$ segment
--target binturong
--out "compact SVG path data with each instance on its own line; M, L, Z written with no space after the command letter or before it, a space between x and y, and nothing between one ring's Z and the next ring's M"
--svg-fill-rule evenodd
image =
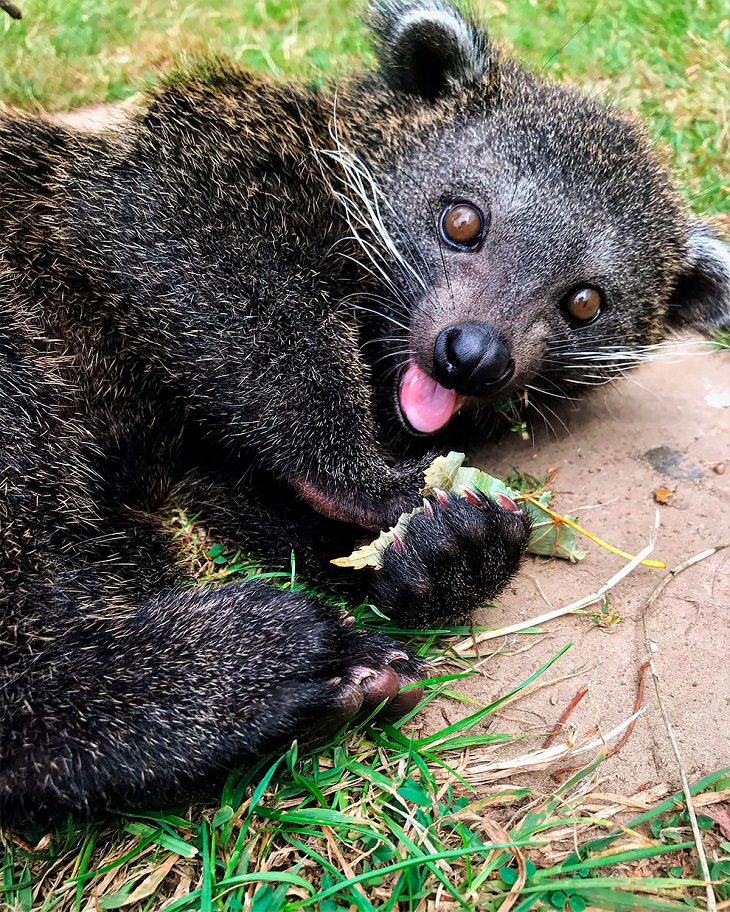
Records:
M293 87L216 62L168 78L120 128L82 133L21 112L0 113L0 823L163 804L209 790L227 770L300 737L324 736L361 711L383 704L393 717L414 706L424 665L401 644L357 626L331 602L254 581L194 586L181 568L178 541L165 529L174 507L198 517L216 539L255 553L265 566L295 566L302 579L370 599L399 626L420 628L462 618L498 594L519 566L530 529L515 503L449 495L430 498L372 572L337 570L329 562L419 504L423 467L466 433L485 438L494 424L495 403L532 386L573 395L644 360L676 325L709 330L730 325L730 255L711 229L689 214L634 118L530 74L495 46L481 26L437 0L377 0L370 15L380 68L322 88Z

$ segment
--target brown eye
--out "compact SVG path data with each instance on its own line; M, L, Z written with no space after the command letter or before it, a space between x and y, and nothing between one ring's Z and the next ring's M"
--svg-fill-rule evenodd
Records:
M480 210L467 203L458 203L445 208L441 218L441 233L445 240L453 246L461 248L472 248L479 244L482 238L484 229L484 218Z
M594 288L588 287L584 287L572 292L565 298L563 306L570 317L575 321L582 323L588 323L597 317L601 309L603 302L602 294Z

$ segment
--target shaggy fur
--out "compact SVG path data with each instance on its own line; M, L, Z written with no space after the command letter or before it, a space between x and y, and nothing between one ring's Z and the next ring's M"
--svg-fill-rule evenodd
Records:
M503 394L548 382L558 392L600 383L648 355L673 322L716 327L728 322L728 248L689 218L637 124L614 110L531 76L492 45L483 29L435 0L380 0L372 13L382 69L321 90L278 84L221 63L169 79L124 128L102 135L79 134L22 113L0 115L0 812L4 821L169 802L236 764L300 735L329 730L365 706L388 700L392 715L414 702L397 688L423 673L420 663L387 637L356 631L338 610L311 598L252 583L192 588L177 571L174 544L161 525L173 502L199 515L216 534L283 565L295 550L298 569L311 579L368 594L401 624L423 626L459 616L498 593L518 566L529 531L523 516L487 500L435 499L373 574L336 571L328 561L417 504L428 449L445 446L465 429L482 437L492 424L492 400L468 398L445 430L431 439L414 436L398 405L398 382L407 361L431 371L435 337L442 327L477 319L495 326L512 350L516 372ZM438 212L455 198L476 202L490 224L478 253L449 250L438 240ZM572 326L559 305L566 292L584 282L602 288L607 305L591 328Z

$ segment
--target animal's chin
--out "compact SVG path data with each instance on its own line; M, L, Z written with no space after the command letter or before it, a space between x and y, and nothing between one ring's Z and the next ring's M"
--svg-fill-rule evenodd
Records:
M412 432L418 434L433 434L445 426L464 403L465 398L453 390L447 389L430 377L415 362L409 362L401 376L398 391L398 403L401 415L406 426Z

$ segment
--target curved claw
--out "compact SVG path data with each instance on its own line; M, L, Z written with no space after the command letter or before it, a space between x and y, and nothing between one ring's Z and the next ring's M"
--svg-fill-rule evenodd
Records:
M393 546L395 550L402 553L405 549L405 544L403 538L398 531L394 528L392 528L391 531L393 539Z
M522 511L519 505L509 496L500 492L500 493L495 494L501 506L505 509L511 512L521 513Z
M440 489L436 488L434 491L436 497L440 505L446 509L449 505L449 499L447 493Z
M480 506L482 502L482 498L477 491L471 488L465 487L463 490L465 497L469 504L473 506Z

